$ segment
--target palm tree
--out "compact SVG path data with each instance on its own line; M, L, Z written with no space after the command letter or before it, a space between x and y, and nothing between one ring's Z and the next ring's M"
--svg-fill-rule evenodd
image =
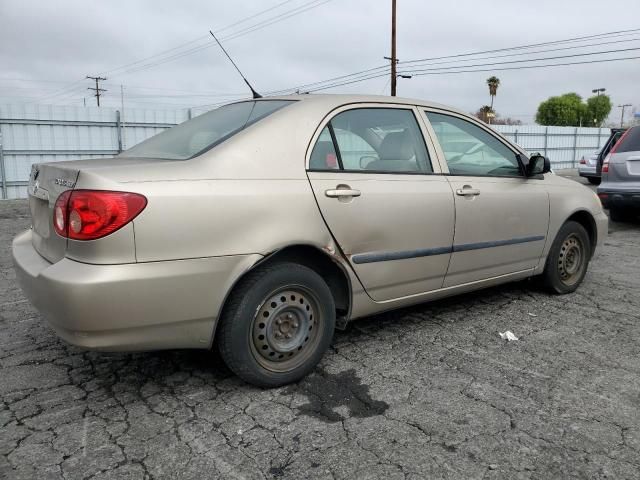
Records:
M491 104L490 106L493 111L494 96L495 97L496 96L498 87L499 87L500 83L500 79L494 76L490 76L486 81L487 85L489 86L489 90L491 98Z
M491 123L491 119L494 115L493 109L489 106L487 105L483 105L476 113L476 117L486 123Z

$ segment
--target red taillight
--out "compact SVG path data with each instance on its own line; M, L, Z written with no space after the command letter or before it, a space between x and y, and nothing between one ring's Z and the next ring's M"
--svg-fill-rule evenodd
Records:
M608 173L609 171L609 164L611 153L607 155L603 161L602 170L601 168L601 173Z
M145 197L135 193L93 190L75 190L64 192L59 196L55 204L53 221L56 232L61 236L76 240L92 240L104 237L116 231L131 221L145 208L147 201Z
M584 157L582 157L579 163L583 165L587 163Z

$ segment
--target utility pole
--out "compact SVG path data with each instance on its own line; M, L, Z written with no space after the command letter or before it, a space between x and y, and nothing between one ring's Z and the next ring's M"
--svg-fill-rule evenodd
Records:
M89 91L90 90L96 91L95 92L94 96L96 97L98 108L100 105L100 98L101 92L105 92L108 91L99 87L99 81L101 81L108 80L104 77L103 77L95 76L97 77L87 76L86 79L91 79L95 81L95 88L91 87L88 87Z
M619 106L617 107L622 109L621 113L621 117L620 128L623 128L624 124L624 115L625 109L626 107L630 107L633 105L629 104L624 104L620 105L617 105Z
M391 45L391 96L396 96L397 73L396 70L397 63L396 42L396 0L392 0L392 22Z
M126 150L126 126L125 122L124 103L124 87L121 83L120 89L121 97L121 117L122 139L122 146L123 150Z

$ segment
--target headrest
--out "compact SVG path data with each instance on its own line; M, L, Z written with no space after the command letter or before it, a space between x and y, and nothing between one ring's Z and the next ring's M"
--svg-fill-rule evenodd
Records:
M406 129L400 132L392 132L387 134L380 145L379 156L381 160L408 160L413 158L415 154L414 143L408 131Z

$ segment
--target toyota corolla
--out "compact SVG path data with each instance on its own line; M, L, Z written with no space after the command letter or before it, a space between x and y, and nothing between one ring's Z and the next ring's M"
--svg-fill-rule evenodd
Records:
M159 134L113 158L40 164L33 167L28 191L33 226L13 241L13 255L18 277L27 296L65 341L89 349L120 351L191 348L218 348L226 364L244 380L264 387L294 382L312 370L329 346L335 329L363 316L533 276L551 292L572 293L584 279L588 264L604 241L608 222L596 195L583 186L550 173L549 160L539 155L531 156L480 121L454 109L417 100L373 96L301 95L238 102L219 108Z

